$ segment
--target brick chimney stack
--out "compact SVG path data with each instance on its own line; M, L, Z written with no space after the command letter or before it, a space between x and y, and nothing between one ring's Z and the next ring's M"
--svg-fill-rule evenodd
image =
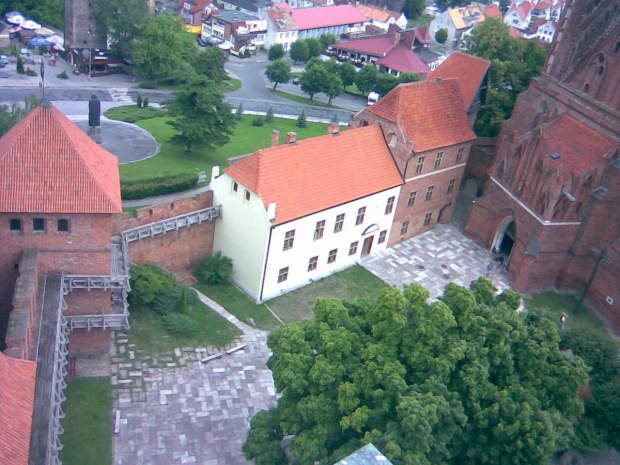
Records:
M279 141L280 131L279 131L275 129L272 131L271 142L271 147L274 147L278 145Z
M294 144L297 142L296 139L297 134L294 132L287 132L286 137L286 144Z
M327 134L330 135L339 135L339 130L340 128L338 123L330 122L327 126Z

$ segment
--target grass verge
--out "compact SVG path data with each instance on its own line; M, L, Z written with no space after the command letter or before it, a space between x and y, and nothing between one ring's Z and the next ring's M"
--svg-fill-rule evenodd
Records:
M130 312L130 323L131 329L128 334L130 343L135 343L138 351L153 355L169 352L176 348L189 347L222 347L233 342L235 338L241 335L240 331L218 314L200 302L189 308L187 315L197 321L201 329L197 335L192 337L177 337L164 329L161 316L149 308L141 307L131 307Z
M315 282L302 288L271 300L267 304L285 323L313 318L313 307L318 297L334 297L342 299L355 301L363 297L376 299L387 285L384 281L374 275L360 265L356 265L345 270Z
M200 281L194 287L221 305L240 320L245 322L246 318L252 318L258 328L268 330L276 329L280 324L264 305L257 305L252 300L236 287L229 283L222 285L209 285Z
M67 400L63 406L65 417L62 421L62 425L65 430L61 438L63 446L60 457L64 465L109 465L112 460L112 421L111 417L112 403L110 380L106 378L86 378L68 379L66 393Z
M141 108L136 105L125 105L111 108L105 112L105 116L111 119L132 123L143 120L162 116L165 114L163 110L157 107L150 106L145 108Z
M180 174L206 171L208 178L213 166L218 165L222 168L228 166L228 159L235 156L251 153L259 149L270 146L272 130L276 129L280 131L280 143L284 142L287 132L293 131L297 133L298 140L325 134L326 130L326 124L308 122L306 129L297 126L294 120L276 118L273 123L266 123L260 127L252 126L253 115L245 115L241 121L237 121L236 127L230 142L224 146L214 150L198 149L188 153L183 147L168 142L176 131L167 123L168 117L147 119L137 122L138 125L151 133L161 145L160 151L156 156L139 162L123 164L120 167L121 181L136 181Z
M268 89L273 93L279 96L295 102L306 104L312 106L319 107L323 107L335 109L342 109L342 108L332 104L330 104L305 97L277 90Z

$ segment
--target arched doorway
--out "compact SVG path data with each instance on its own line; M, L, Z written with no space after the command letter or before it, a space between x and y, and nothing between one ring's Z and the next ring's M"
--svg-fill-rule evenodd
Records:
M513 216L508 216L501 221L497 229L492 245L492 249L504 259L505 263L509 263L510 259L516 240L516 224Z

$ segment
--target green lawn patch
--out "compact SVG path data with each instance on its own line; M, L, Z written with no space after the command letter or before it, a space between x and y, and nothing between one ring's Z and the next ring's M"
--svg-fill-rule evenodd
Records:
M535 294L530 298L525 298L525 304L527 309L534 309L539 311L559 325L563 312L569 315L564 327L567 329L574 329L578 330L585 329L605 337L609 337L609 334L603 322L588 308L583 304L576 315L575 310L578 300L577 296L571 295L564 295L553 292L544 292L546 293Z
M324 107L336 109L343 109L335 105L322 102L316 100L294 94L289 93L277 90L270 89L271 92L279 96L295 102L301 103L317 107Z
M140 162L123 164L120 167L121 181L135 181L179 174L205 171L209 177L213 166L218 165L223 168L228 166L228 159L235 156L251 153L259 149L270 147L272 130L276 129L280 131L280 143L284 142L287 132L296 132L299 140L320 135L326 134L327 128L326 124L308 122L307 127L303 128L298 127L295 120L276 118L273 123L266 123L261 127L252 126L253 115L244 115L243 120L238 121L230 143L214 150L202 149L195 149L191 152L187 152L183 147L171 144L169 140L175 133L174 128L167 124L168 117L154 118L137 122L138 125L151 133L161 145L160 152L155 156Z
M115 107L111 108L105 112L105 116L111 119L132 123L139 121L156 117L160 117L164 115L164 111L160 108L151 106L143 108L141 108L136 105L125 105L123 106Z
M355 83L345 87L345 92L350 94L353 95L361 97L366 97L357 87Z
M431 22L433 19L433 17L425 15L419 15L419 16L413 19L409 19L407 25L407 29L412 28L429 26Z
M280 324L264 305L258 305L236 287L229 283L222 285L210 285L199 281L195 286L199 291L218 303L244 323L247 318L252 318L258 328L268 330L276 329Z
M199 302L190 308L187 315L198 322L201 329L197 336L187 337L178 337L169 333L163 326L162 317L150 308L140 307L131 307L130 312L130 330L128 334L130 343L136 343L136 349L140 352L153 355L169 352L176 348L187 347L222 347L233 342L241 333L238 329L214 311Z
M360 265L356 265L345 270L315 282L300 289L286 294L267 302L267 304L285 323L313 318L313 307L318 297L334 297L342 299L355 301L363 297L376 299L387 285L384 281L374 275Z
M111 388L109 378L86 378L68 379L65 393L67 398L63 406L65 417L62 421L62 425L65 430L61 437L63 448L60 455L63 465L109 465L112 460L112 420L111 415L112 405Z

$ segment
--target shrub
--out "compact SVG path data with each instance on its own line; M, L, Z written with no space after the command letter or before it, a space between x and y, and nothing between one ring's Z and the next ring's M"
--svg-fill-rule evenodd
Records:
M17 59L16 70L18 74L25 74L24 65L23 61L20 55Z
M184 191L194 187L198 181L198 173L188 173L164 177L147 179L138 181L131 181L121 182L121 196L123 200L128 200L141 199L149 197Z
M184 314L178 313L171 313L163 317L163 327L169 332L179 337L190 337L194 336L199 332L200 328L199 324L192 318Z
M188 304L187 299L186 288L182 286L181 294L177 300L175 309L177 313L186 314L188 313Z
M445 43L448 37L448 31L445 29L440 29L436 32L435 37L435 39L438 43L443 44Z
M243 56L245 58L249 58L251 57L251 53L249 49L246 48L244 51Z
M139 92L137 95L136 101L137 107L141 108L142 107L143 99L141 94Z
M297 126L300 126L298 127L303 128L307 127L307 119L306 115L305 110L302 110L302 112L297 119Z
M27 69L25 74L28 76L33 77L35 77L39 75L33 70L29 68L30 69Z
M272 123L274 120L274 112L273 107L270 106L266 114L265 119L267 123Z
M252 126L263 126L265 121L263 117L259 115L255 117L252 122Z
M184 313L185 309L193 306L200 302L196 291L190 288L182 286L177 286L173 291L167 294L158 296L154 299L153 306L155 312L163 316L172 313L176 311L180 311L179 306L182 298L186 301L182 308Z
M240 103L236 110L235 115L235 119L239 121L241 121L243 117L243 107L242 103Z
M233 265L232 260L228 257L222 256L220 251L213 254L206 254L202 260L197 270L197 274L202 280L208 284L220 284L226 281L233 269Z
M153 310L157 313L163 316L167 315L171 313L175 312L176 305L177 301L176 297L170 294L164 295L157 295L154 299L152 306Z
M68 80L68 76L66 72L66 71L64 71L56 75L57 78L66 80L67 78Z
M143 108L147 108L149 105L149 100L148 96L145 96L143 99L142 106Z
M158 87L155 83L151 82L146 82L139 84L137 87L144 89L157 89Z
M169 275L162 269L156 265L151 263L133 265L130 269L130 281L131 289L130 296L132 303L143 304L152 304L158 296L164 296L173 291L176 286L176 282L175 278Z

